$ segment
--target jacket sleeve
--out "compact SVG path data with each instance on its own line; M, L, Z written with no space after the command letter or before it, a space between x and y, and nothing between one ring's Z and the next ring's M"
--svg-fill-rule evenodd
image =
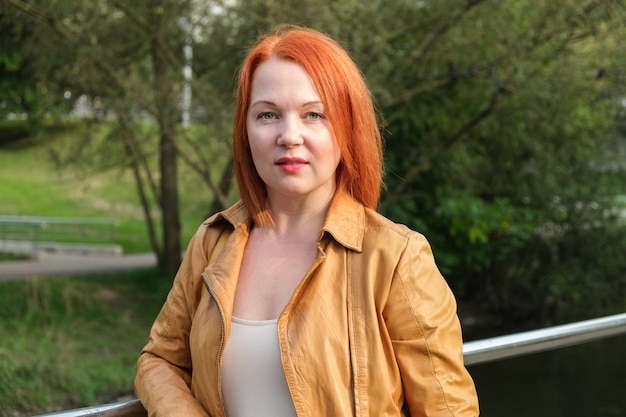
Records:
M422 235L414 233L409 238L406 248L399 261L394 275L385 309L388 330L391 338L402 380L405 404L409 408L411 417L475 417L479 415L477 395L473 381L463 363L461 326L457 316L455 299L450 289L436 266L430 246Z
M173 417L177 416L194 417L206 417L207 413L198 401L193 396L190 388L192 367L189 343L189 336L194 312L197 304L199 288L202 284L200 275L196 277L191 264L193 240L192 240L166 300L151 329L148 343L142 350L136 366L135 391L150 417Z

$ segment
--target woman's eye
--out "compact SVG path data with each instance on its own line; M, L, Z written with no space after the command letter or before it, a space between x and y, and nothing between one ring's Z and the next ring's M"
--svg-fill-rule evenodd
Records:
M265 120L271 120L275 118L275 116L273 113L269 112L261 112L257 117L258 119Z
M316 120L323 119L325 116L321 113L313 112L311 112L307 114L307 118L311 120Z

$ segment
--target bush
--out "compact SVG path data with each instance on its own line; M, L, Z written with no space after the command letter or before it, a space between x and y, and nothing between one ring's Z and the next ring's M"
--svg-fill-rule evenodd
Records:
M558 237L535 237L502 261L487 269L483 275L473 277L472 294L487 310L500 315L513 326L536 327L592 318L624 311L626 306L626 227L612 227L597 229L574 229Z

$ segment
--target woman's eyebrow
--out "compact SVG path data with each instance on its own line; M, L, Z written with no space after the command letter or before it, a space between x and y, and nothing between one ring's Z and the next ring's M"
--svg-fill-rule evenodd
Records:
M260 104L270 105L273 106L277 106L277 104L270 100L261 99L253 102L250 105L250 107ZM303 107L320 104L323 105L323 102L320 100L312 100L314 101L309 101L301 104L302 108Z
M262 104L264 104L273 106L277 105L275 103L269 100L258 100L256 101L251 103L250 106L251 107L255 105Z

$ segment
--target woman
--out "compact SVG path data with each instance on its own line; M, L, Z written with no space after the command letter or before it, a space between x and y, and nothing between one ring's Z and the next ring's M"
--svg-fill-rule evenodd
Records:
M345 51L327 36L305 28L283 28L257 43L243 63L238 83L234 133L235 174L242 201L207 220L194 235L164 306L157 318L137 364L136 393L151 416L161 416L478 416L475 387L463 364L461 334L454 297L436 266L426 238L375 213L382 182L382 147L371 96L359 72Z

